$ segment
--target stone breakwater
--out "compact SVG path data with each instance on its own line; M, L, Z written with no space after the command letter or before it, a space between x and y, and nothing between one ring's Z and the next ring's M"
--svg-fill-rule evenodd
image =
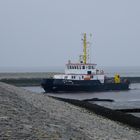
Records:
M36 140L83 140L106 139L114 139L133 140L140 139L140 131L127 126L117 122L115 122L97 115L88 111L85 109L60 101L51 98L46 95L33 93L20 88L15 87L4 83L0 83L0 139L11 139L18 140L22 139L31 140L31 139Z
M6 83L11 84L17 86L40 86L40 84L43 78L52 78L54 74L59 74L61 73L51 72L43 72L45 73L38 72L30 73L26 72L28 73L0 73L0 81Z

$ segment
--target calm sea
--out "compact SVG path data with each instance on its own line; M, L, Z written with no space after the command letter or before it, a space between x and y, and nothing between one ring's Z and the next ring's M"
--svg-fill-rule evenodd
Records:
M45 94L52 96L65 98L74 99L79 99L79 100L95 98L104 99L112 99L116 101L140 101L140 83L134 83L136 84L131 84L130 86L130 90L122 91L115 91L99 92L90 92L84 93L86 92L78 93L54 93L56 94L52 93L44 93L44 91L42 87L38 86L34 87L36 86L26 87L21 87L27 90L32 91L36 93L40 93Z

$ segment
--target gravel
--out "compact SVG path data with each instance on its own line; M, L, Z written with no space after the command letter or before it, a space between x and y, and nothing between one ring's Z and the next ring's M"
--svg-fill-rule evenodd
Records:
M85 109L60 101L59 101L40 93L35 93L3 83L0 83L0 139L5 140L9 139L20 140L20 139L25 140L93 140L97 139L106 140L122 139L125 140L133 140L140 139L140 131L132 128L128 126L122 124L118 122L115 122L97 115L88 111Z

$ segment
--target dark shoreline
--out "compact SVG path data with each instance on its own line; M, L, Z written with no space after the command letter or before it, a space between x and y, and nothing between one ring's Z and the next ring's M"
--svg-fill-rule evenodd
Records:
M2 78L4 79L0 79L0 82L2 82L13 85L18 86L40 86L41 82L43 78ZM129 83L140 83L140 77L122 77L122 79L127 79L131 82ZM51 76L45 77L46 78L51 78L52 74Z

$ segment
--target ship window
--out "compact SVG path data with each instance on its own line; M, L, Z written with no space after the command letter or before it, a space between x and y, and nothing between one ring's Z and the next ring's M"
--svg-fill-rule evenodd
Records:
M81 67L84 69L85 69L85 66Z
M87 75L88 73L90 76L91 72L92 71L87 71Z
M91 75L91 78L93 78L93 75Z
M88 66L89 69L91 69L91 66Z
M75 79L75 76L72 76L72 79Z
M94 69L94 66L92 66L92 69Z
M84 79L84 76L82 76L82 79Z
M71 70L71 65L70 68Z

